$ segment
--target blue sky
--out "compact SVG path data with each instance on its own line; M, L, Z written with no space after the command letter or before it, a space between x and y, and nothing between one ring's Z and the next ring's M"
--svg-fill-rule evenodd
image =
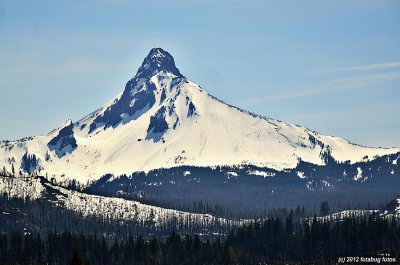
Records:
M0 0L0 139L12 139L47 133L68 118L77 120L101 106L123 89L126 81L133 76L150 49L157 46L168 50L174 57L178 67L185 76L198 83L208 92L230 103L259 114L302 125L322 133L344 137L356 143L369 146L400 146L400 1L371 0L265 1L158 0L154 1L102 0L38 1Z

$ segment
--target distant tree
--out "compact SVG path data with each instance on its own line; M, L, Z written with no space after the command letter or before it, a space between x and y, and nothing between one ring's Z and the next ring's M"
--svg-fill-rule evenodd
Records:
M77 251L75 250L74 249L73 255L71 261L67 264L70 265L86 265L88 264L84 262Z
M152 222L155 217L155 214L153 210L154 209L151 209L149 219L150 217L150 219Z
M49 161L50 159L50 155L47 151L45 157L45 161Z
M324 202L321 202L320 210L320 214L324 216L329 214L330 210L329 205L327 201L322 201Z
M15 177L15 170L14 165L13 163L11 168L12 174L12 176Z

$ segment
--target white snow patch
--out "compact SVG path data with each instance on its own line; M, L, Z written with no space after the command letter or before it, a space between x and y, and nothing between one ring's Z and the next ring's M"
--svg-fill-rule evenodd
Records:
M353 177L355 178L352 178L356 181L360 180L360 178L361 180L363 176L362 175L362 169L359 167L357 167L357 175Z
M304 172L299 171L298 170L297 175L300 179L305 179L306 177L304 174Z
M270 177L274 177L276 174L274 172L270 172L257 170L250 170L249 169L248 174L253 175L261 176L265 178Z
M333 188L333 185L327 181L326 180L322 180L323 185L328 188Z
M236 172L230 171L226 173L228 177L233 176L233 177L237 177L238 175Z

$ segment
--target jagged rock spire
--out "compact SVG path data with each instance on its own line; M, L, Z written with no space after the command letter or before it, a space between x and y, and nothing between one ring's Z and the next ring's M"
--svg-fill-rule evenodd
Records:
M150 77L159 72L164 71L169 72L179 77L183 77L179 70L175 65L175 61L171 54L161 48L154 48L150 50L150 51L146 58L145 58L136 75L136 79L141 78L146 78Z

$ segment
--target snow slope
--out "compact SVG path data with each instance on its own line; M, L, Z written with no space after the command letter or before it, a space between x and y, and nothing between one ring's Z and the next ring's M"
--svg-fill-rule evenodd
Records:
M68 120L55 130L46 135L15 141L4 141L0 143L0 165L10 170L12 163L18 169L23 163L31 165L36 170L60 180L75 179L82 183L95 180L108 173L117 175L160 168L168 168L182 165L205 166L249 164L279 170L295 168L300 160L323 166L328 155L339 161L349 161L353 163L360 161L371 160L378 156L400 152L400 148L369 148L353 144L341 138L319 134L304 127L255 115L225 103L210 95L193 82L184 77L176 67L172 56L167 52L159 48L153 48L136 74L127 84L123 91L102 107L75 123ZM24 161L24 154L35 155L35 159ZM399 157L393 162L398 163Z
M164 221L174 219L182 222L189 219L195 223L208 224L215 223L216 219L221 224L238 225L246 221L237 221L218 218L208 214L197 214L152 206L129 200L91 195L67 189L45 182L39 178L18 178L4 177L0 176L0 191L2 195L7 194L8 197L35 200L44 198L44 195L50 191L56 195L56 200L49 200L56 206L63 207L83 216L94 216L118 221L131 220L135 220L139 222L144 222L151 221L157 226L161 225Z

